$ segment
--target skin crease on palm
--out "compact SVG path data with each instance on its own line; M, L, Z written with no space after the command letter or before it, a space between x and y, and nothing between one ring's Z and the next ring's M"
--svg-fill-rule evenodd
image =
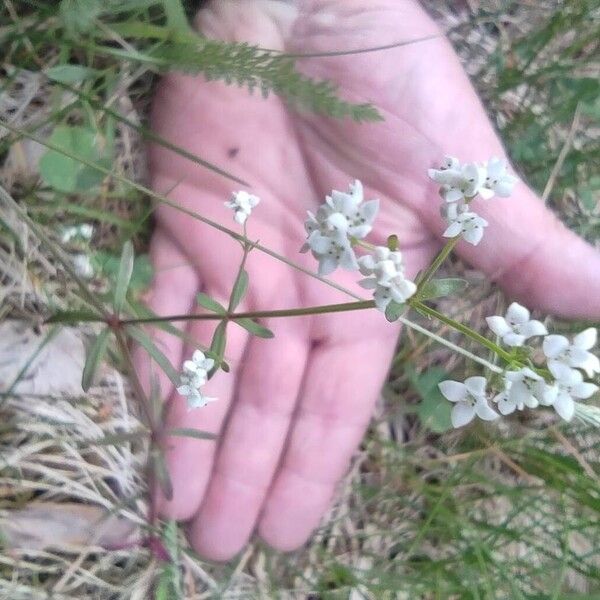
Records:
M440 201L435 184L426 178L427 168L438 166L446 153L470 162L505 153L472 87L447 41L441 37L391 50L345 56L301 59L299 66L306 74L336 82L345 100L374 103L386 120L375 124L359 124L295 112L273 95L268 99L198 77L174 74L164 77L154 99L152 124L157 134L247 180L262 200L248 221L248 236L316 272L316 260L298 252L305 237L303 225L307 209L314 210L332 188L344 190L355 177L365 184L365 198L380 197L381 211L369 241L382 244L390 233L398 233L410 277L426 266L441 246L444 225L439 214ZM232 373L219 372L204 389L219 401L190 412L167 380L159 375L172 426L193 427L219 433L218 443L173 437L167 457L175 492L172 501L156 498L162 515L188 521L188 532L195 549L208 559L228 560L243 548L254 531L277 550L292 550L303 544L320 522L367 426L400 332L375 311L264 321L275 333L274 340L250 339L243 329L230 324L226 356ZM479 200L477 210L490 224L479 247L458 243L460 255L503 287L511 299L562 316L600 318L600 258L597 252L566 229L521 181L511 199ZM219 0L200 11L196 23L204 35L298 53L359 49L440 33L419 4L410 0L243 0ZM242 254L239 245L223 234L171 208L159 206L151 251L156 273L148 302L161 315L194 312L194 295L201 290L225 304ZM152 187L178 203L235 229L231 212L222 205L239 186L157 145L149 148ZM351 300L346 295L255 250L249 257L250 290L241 310L261 310L318 305ZM158 332L155 339L175 366L192 353L177 338ZM209 344L214 325L194 321L187 332L202 344ZM337 272L331 278L365 296L356 285L357 273ZM142 381L148 381L150 367L139 350L135 358Z

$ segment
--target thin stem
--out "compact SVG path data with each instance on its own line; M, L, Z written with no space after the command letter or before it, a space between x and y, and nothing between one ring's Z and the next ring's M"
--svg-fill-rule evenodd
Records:
M120 328L114 328L114 333L121 353L126 364L126 368L131 378L135 394L138 398L141 407L148 422L148 425L153 435L156 433L156 425L154 421L153 411L151 410L147 396L144 390L135 368L133 360L126 338Z
M514 362L512 355L490 340L470 328L417 300L410 302L410 306L446 324L473 340L487 348L507 362Z
M418 282L417 297L425 284L430 280L453 250L460 238L460 236L450 239L445 245L426 271L420 276Z
M234 321L237 319L254 318L306 316L309 315L351 311L372 308L375 306L374 301L366 301L361 301L339 304L335 304L304 308L274 310L268 311L253 311L234 313L227 315L215 313L211 313L199 315L192 315L188 314L159 317L154 317L127 319L120 321L122 325L152 323L171 321L206 320L221 320L225 319Z

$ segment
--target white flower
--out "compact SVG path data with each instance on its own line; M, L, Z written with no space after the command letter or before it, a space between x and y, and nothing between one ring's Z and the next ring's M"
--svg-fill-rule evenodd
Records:
M388 248L384 246L379 246L374 249L372 254L361 257L358 261L360 273L366 276L373 276L379 284L384 285L399 274L403 274L404 270L402 262L402 253L399 251L392 251Z
M508 346L522 346L526 339L535 336L546 335L548 332L545 326L538 320L530 320L530 313L528 309L515 302L508 307L505 317L497 316L492 316L485 318L489 327L495 334L501 338L502 342Z
M400 304L404 303L416 292L417 288L415 283L405 278L401 273L392 278L385 284L379 284L375 278L367 278L360 281L359 285L366 289L374 289L373 297L377 308L383 312L392 300Z
M373 289L375 303L378 309L384 312L389 303L393 300L398 303L403 303L416 292L417 286L411 281L405 278L401 251L391 251L388 247L379 246L374 249L373 254L362 257L358 260L360 272L367 277L358 283L365 289Z
M448 156L445 159L445 164L439 169L429 169L428 172L429 177L441 185L440 193L446 202L453 203L473 198L479 191L485 180L486 174L485 168L475 163L468 163L461 165L457 158Z
M443 234L444 237L452 238L461 235L465 241L473 245L478 245L483 236L484 228L489 224L486 220L480 217L475 212L462 212L456 216L455 220L453 220Z
M206 407L208 404L217 400L216 398L205 396L199 389L188 386L179 386L177 389L178 393L186 398L189 409Z
M78 238L85 241L89 241L93 235L94 229L93 225L84 223L79 225L67 227L63 230L61 237L61 241L64 243L68 243L74 239Z
M180 377L180 384L177 388L177 392L181 395L187 398L189 408L196 408L205 406L216 399L205 396L200 389L208 380L208 374L214 365L214 360L206 357L204 353L199 350L195 350L192 356L191 360L186 360L183 364L183 371Z
M574 415L576 404L576 399L587 399L598 390L598 386L591 383L584 382L581 372L571 368L561 362L556 362L548 365L556 381L555 387L556 391L556 398L552 405L558 414L566 421L570 421Z
M451 380L441 382L438 386L441 392L447 399L455 404L452 410L451 417L453 426L457 428L467 424L476 416L483 420L490 421L495 419L499 416L488 404L486 397L486 378L477 376L468 378L462 383Z
M530 369L526 367L516 371L510 371L505 374L505 390L494 398L494 402L498 403L498 410L503 415L509 415L517 409L522 411L525 406L531 408L535 408L541 404L548 405L553 404L556 398L556 390L546 384L543 378Z
M308 238L309 239L300 251L305 251L309 248L313 255L319 262L318 273L322 276L330 274L339 266L348 270L354 270L358 269L358 263L353 249L348 239L341 240L325 236L317 232Z
M93 277L94 273L94 269L89 256L86 254L78 254L73 256L73 264L75 272L81 277L88 279Z
M233 192L231 199L223 204L228 208L234 210L234 220L242 226L251 213L253 208L259 204L260 198L243 190L241 191Z
M507 173L507 162L503 159L493 157L488 160L486 167L486 175L485 180L479 191L480 195L487 200L495 195L501 197L509 197L512 193L515 184L519 179Z
M600 373L600 360L593 354L588 351L595 346L597 338L597 330L594 328L589 328L574 336L572 345L565 336L559 335L548 335L543 342L543 351L548 360L549 368L553 364L557 364L561 363L570 367L583 369L589 377L593 377L594 373Z
M319 262L319 275L328 275L339 266L349 270L355 270L359 268L351 242L351 238L360 239L364 237L370 232L379 207L379 200L373 200L363 203L363 190L361 182L357 180L350 187L350 193L346 193L335 190L317 210L315 214L309 211L305 224L307 239L300 251L305 252L311 250L312 254Z
M326 196L325 206L328 210L328 220L329 226L344 232L349 236L359 239L363 238L370 232L379 209L379 200L375 199L363 203L363 186L359 180L355 180L350 186L350 193L333 190L330 196Z

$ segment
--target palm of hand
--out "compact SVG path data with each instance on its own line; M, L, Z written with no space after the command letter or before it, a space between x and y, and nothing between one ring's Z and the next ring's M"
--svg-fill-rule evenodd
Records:
M303 223L307 209L314 209L332 187L343 190L354 177L363 180L368 196L381 198L381 212L370 240L381 244L390 233L398 233L410 276L425 266L439 246L439 198L423 174L447 152L474 161L503 151L448 43L439 38L394 50L350 56L306 59L303 68L312 76L334 80L349 100L374 103L384 115L385 123L362 125L294 113L273 97L266 101L239 90L175 74L163 80L154 103L153 125L160 135L248 181L262 201L248 222L249 237L314 271L314 259L297 253L304 237ZM377 312L357 313L267 322L277 337L270 341L249 339L242 329L230 325L227 356L232 367L231 375L217 374L206 390L220 401L190 414L175 393L170 417L176 425L223 432L219 446L196 440L179 440L168 457L176 494L171 502L161 501L163 511L176 518L191 519L190 534L197 549L212 558L227 559L241 548L257 524L262 537L277 547L288 550L301 544L317 524L367 424L398 334ZM317 0L298 2L300 13L284 2L255 0L244 4L221 2L200 14L200 26L209 36L248 41L292 52L321 52L333 49L370 47L439 33L416 3L387 0L372 2ZM157 274L149 304L160 315L190 311L199 289L226 303L241 255L239 245L222 234L170 208L160 206L152 251ZM503 207L484 206L483 215L498 226L478 255L466 249L466 257L540 304L543 292L535 280L526 288L503 272L538 248L546 228L557 229L557 237L568 236L525 190L521 211L538 228L534 231L506 220ZM230 226L231 214L223 206L235 184L155 145L150 152L153 187L188 208ZM241 309L258 310L317 305L348 300L339 292L255 250L247 260L252 288ZM175 365L188 353L175 339L159 335L159 342ZM197 321L188 330L200 343L209 344L212 327ZM343 273L335 280L355 290L356 273ZM501 251L508 232L518 241L512 248ZM534 262L529 268L535 277L545 266ZM590 249L570 239L584 253ZM148 369L140 358L140 371Z

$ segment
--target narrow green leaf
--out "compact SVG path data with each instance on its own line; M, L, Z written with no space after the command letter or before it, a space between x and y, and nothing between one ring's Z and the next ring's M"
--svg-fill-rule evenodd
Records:
M226 309L218 302L206 294L201 292L197 294L196 299L197 303L204 308L212 312L222 315L226 315L227 313Z
M211 343L210 350L215 358L216 364L210 374L211 376L215 373L223 359L226 346L226 321L222 321L215 330Z
M134 253L133 244L128 240L123 247L116 281L113 305L116 312L120 312L124 304L127 292L133 271L134 261Z
M267 328L261 325L249 318L242 318L234 320L236 323L245 329L250 333L255 336L267 339L273 338L274 336L273 332Z
M234 285L232 291L230 302L230 309L233 310L238 306L245 295L247 291L249 280L248 274L243 268L239 272Z
M208 432L192 428L175 428L167 431L167 435L177 436L182 437L189 437L197 439L208 440L214 440L218 437L215 434Z
M96 338L89 349L83 371L82 378L82 388L86 393L92 384L98 368L104 357L107 348L110 331L110 329L105 328Z
M424 300L445 297L449 295L463 291L468 286L468 282L466 280L458 278L448 278L444 279L438 279L427 282L423 287L419 294L419 299Z
M398 303L392 300L387 306L385 312L385 317L389 322L393 322L397 320L402 314L406 308L406 304L402 303Z
M126 329L128 335L140 344L163 371L167 375L174 385L179 385L179 375L166 356L158 348L154 343L148 334L147 334L141 329L132 325L128 325Z
M73 324L83 322L92 322L102 320L101 316L91 311L83 310L69 310L65 311L59 311L44 321L46 324L59 323L66 323Z
M48 78L54 81L67 84L78 83L88 78L92 74L96 72L92 69L81 65L69 64L64 64L49 68L44 72Z
M159 450L155 450L152 454L152 469L157 481L164 496L167 500L171 500L173 497L173 488L172 483L166 462L163 454Z
M150 432L145 429L138 429L134 431L118 433L106 435L104 437L92 440L84 441L85 446L91 446L95 445L104 446L113 445L117 446L126 443L146 438Z

